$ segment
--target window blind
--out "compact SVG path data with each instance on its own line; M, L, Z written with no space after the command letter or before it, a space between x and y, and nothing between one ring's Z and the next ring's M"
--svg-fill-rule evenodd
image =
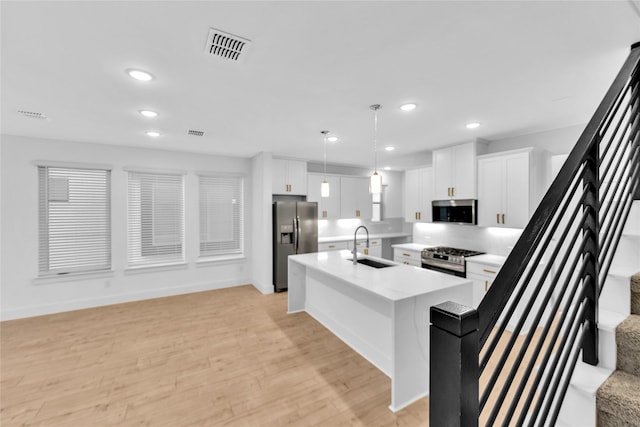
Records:
M200 257L211 257L243 254L243 233L244 229L243 218L243 177L219 175L221 176L199 176L199 186L200 236Z
M160 265L180 262L184 262L184 186L182 174L166 174L128 171L128 200L127 251L128 265L132 267Z
M39 272L41 276L66 274L76 272L107 270L111 268L110 170L107 170L38 166L39 192Z

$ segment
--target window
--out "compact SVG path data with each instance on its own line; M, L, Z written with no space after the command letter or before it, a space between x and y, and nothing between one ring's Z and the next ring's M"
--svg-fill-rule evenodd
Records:
M243 178L236 176L222 175L218 176L199 176L200 212L200 257L213 257L235 255L243 255Z
M128 227L127 231L128 249L127 254L129 267L152 266L184 262L184 187L182 174L160 173L152 173L129 171L128 178Z
M38 166L39 192L39 276L49 276L80 272L107 270L111 269L110 174L110 170L42 166Z

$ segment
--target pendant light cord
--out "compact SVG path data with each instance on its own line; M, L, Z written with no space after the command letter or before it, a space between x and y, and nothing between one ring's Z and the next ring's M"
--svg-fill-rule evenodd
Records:
M377 114L378 116L378 111L381 107L382 108L380 104L374 104L370 106L370 109L374 110L374 172L377 173L377 135L378 119Z

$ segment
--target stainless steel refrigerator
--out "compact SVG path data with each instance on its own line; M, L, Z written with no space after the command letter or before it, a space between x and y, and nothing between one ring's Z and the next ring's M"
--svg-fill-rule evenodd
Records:
M318 211L317 202L287 201L275 201L273 205L273 280L275 292L287 291L288 285L288 255L318 252Z

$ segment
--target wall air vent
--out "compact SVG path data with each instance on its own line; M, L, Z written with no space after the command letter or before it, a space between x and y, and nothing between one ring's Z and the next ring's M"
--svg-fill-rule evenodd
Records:
M204 135L204 131L192 130L188 130L188 135L198 136L202 136Z
M18 110L18 113L22 114L24 116L29 118L40 119L47 119L47 116L43 115L43 114L38 112L34 112L22 110Z
M205 51L208 54L214 56L233 62L240 62L246 55L251 41L247 39L227 33L218 29L210 28Z

